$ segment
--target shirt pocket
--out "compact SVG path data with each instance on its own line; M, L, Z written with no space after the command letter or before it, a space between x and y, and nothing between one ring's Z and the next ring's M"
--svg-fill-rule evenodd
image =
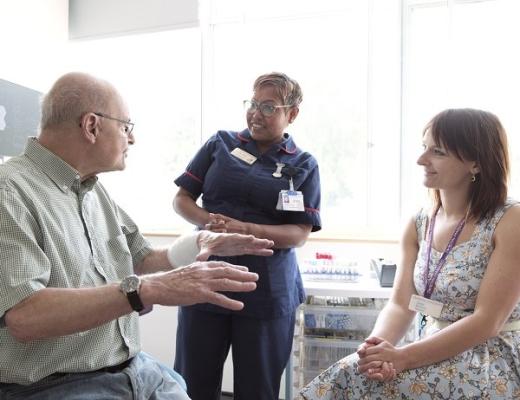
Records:
M109 280L114 278L115 280L133 273L133 264L132 257L125 234L120 234L120 235L110 238L106 242L105 250L103 254L103 260L101 264Z

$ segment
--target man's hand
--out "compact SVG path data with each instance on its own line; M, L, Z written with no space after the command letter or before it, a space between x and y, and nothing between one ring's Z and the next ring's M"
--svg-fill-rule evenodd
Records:
M217 233L209 231L201 231L198 238L198 242L200 251L196 258L199 261L206 261L211 255L224 256L230 256L246 254L265 256L269 256L273 254L271 247L275 244L272 240L264 239L259 239L251 235L244 235L233 233Z
M225 262L211 261L209 262L198 262L167 272L143 276L140 294L145 305L158 304L169 306L178 305L190 305L200 303L210 303L233 310L239 310L243 308L243 303L226 297L221 291L238 292L249 292L255 290L258 277L256 273L250 273L246 267L233 265Z

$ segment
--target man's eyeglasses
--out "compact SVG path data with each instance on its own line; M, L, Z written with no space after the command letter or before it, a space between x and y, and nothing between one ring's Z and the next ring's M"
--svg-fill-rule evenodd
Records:
M260 104L253 100L244 100L243 104L248 114L249 113L254 113L258 109L262 115L266 117L270 117L275 113L278 108L285 108L292 107L292 105L275 105L267 103L260 103Z
M92 113L100 117L108 119L117 121L123 124L124 130L124 132L128 137L132 132L135 124L129 121L126 121L118 118L112 117L103 113L98 112L94 112Z

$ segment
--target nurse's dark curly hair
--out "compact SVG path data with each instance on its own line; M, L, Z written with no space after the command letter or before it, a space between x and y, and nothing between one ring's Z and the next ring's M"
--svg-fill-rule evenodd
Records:
M272 72L260 76L256 79L253 86L253 90L256 91L260 88L266 86L273 86L277 92L284 105L289 105L297 108L303 99L302 91L297 81L287 76L286 74L278 72Z

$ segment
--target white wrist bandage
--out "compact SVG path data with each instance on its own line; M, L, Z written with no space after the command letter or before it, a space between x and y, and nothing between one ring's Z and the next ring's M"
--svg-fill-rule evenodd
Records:
M199 252L198 239L200 231L196 231L181 236L171 245L167 251L167 257L172 267L176 268L179 267L190 264L196 261L195 259Z

